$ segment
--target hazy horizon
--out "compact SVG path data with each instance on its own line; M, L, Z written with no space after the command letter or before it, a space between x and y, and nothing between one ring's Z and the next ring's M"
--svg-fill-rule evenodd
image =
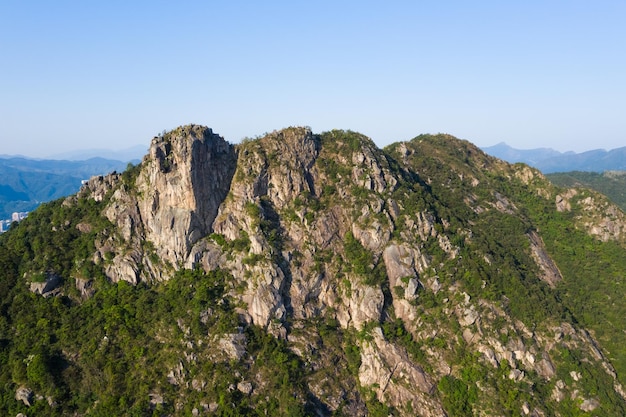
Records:
M232 143L292 125L309 125L316 133L332 129L351 129L371 137L380 147L424 133L445 132L485 148L503 142L517 149L551 148L561 152L619 148L626 144L626 119L623 114L626 86L625 25L626 3L617 1L497 2L493 1L432 3L403 1L386 4L371 2L240 2L222 3L191 1L183 3L125 2L88 3L74 1L48 2L7 2L0 17L0 54L4 64L0 69L0 153L42 157L79 149L102 148L122 149L137 144L146 144L159 132L190 123L206 125Z
M98 152L115 154L118 153L137 153L136 158L147 154L150 146L149 140L144 144L138 143L136 144L117 148L104 146L88 148L69 148L64 151L46 155L12 154L5 153L0 150L0 158L22 157L30 159L41 159L60 160L64 159L73 160L79 160L80 154L90 154L89 158L101 156L106 159L116 159L105 155L98 154ZM480 145L470 141L482 149L492 148L502 144L520 151L529 151L541 149L551 149L564 154L573 152L578 154L598 150L611 151L615 149L626 147L626 145L611 148L593 147L579 151L555 149L549 146L539 146L531 148L517 147L503 141L494 144ZM228 142L236 144L241 141L232 141L225 138ZM411 138L406 138L409 140L419 135L415 135ZM323 132L313 132L317 134ZM380 147L384 146L377 143ZM254 135L256 137L262 135Z

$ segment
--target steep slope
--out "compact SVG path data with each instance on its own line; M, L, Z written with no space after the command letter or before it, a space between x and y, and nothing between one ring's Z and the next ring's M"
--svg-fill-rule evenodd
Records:
M349 130L313 134L308 128L288 128L233 147L206 127L184 126L155 138L142 164L124 173L94 178L74 197L43 206L2 239L1 337L3 348L1 384L12 389L0 406L9 413L37 411L37 415L190 415L488 415L624 415L624 391L620 382L626 363L623 326L619 319L625 308L619 276L623 271L624 214L597 194L556 188L537 171L491 158L467 142L444 135L426 135L380 150L370 139ZM581 256L570 252L589 247L604 257L596 269L578 268ZM615 295L609 303L599 302L589 309L582 294L597 302L609 286ZM589 311L605 314L607 326L589 315Z
M562 189L555 187L538 172L520 164L511 166L480 154L476 156L474 147L465 142L459 142L450 137L425 135L413 141L418 147L414 163L421 168L423 174L433 175L444 187L433 187L433 191L439 194L439 201L448 201L447 207L455 207L462 200L480 215L473 219L473 214L466 209L461 221L470 221L474 236L481 229L476 227L481 216L485 221L483 230L492 254L505 249L504 257L510 257L528 244L524 239L515 243L510 241L516 236L521 237L524 230L530 244L531 254L539 267L539 276L555 290L549 293L572 317L595 331L623 376L626 371L622 318L626 311L624 303L614 300L623 294L621 275L625 273L626 259L624 248L624 214L601 194L582 189ZM519 305L530 314L538 314L537 310L546 310L546 314L559 310L536 298L537 291L520 290L506 294L509 303L513 302L511 295L521 296ZM529 264L525 259L508 259L509 266L523 273ZM437 165L457 168L450 173L437 169ZM462 169L454 162L461 159L468 161ZM468 193L464 183L473 185L475 191ZM527 278L523 280L527 289L531 283ZM486 202L488 206L476 205L476 201ZM490 205L498 210L485 210ZM515 222L517 231L511 228ZM538 315L533 322L541 320Z

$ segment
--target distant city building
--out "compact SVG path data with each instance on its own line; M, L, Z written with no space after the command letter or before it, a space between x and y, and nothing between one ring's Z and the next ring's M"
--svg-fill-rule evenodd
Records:
M3 232L9 231L8 230L13 222L18 222L26 218L29 212L15 212L13 213L12 214L11 219L0 220L0 233L5 233Z
M29 212L13 212L12 215L11 221L19 222L20 221L27 217L28 213Z
M9 229L12 222L12 221L8 219L6 220L0 220L0 233L4 233L5 232Z

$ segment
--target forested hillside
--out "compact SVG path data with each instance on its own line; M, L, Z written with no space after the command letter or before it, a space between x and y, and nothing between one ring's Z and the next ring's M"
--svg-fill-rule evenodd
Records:
M548 174L547 177L550 181L559 186L571 188L575 187L577 188L584 187L592 189L604 194L608 197L624 211L626 210L626 171L605 171L604 173L592 172L573 171L568 172Z
M293 127L233 146L207 128L190 124L155 137L143 162L125 171L90 180L76 195L45 204L0 239L0 355L1 413L6 415L69 416L305 415L320 416L432 416L517 415L548 416L626 416L626 335L625 328L626 224L624 213L597 192L555 186L538 171L522 164L512 165L486 155L471 143L446 135L424 135L380 149L368 138L356 132L337 130L316 134L307 128Z

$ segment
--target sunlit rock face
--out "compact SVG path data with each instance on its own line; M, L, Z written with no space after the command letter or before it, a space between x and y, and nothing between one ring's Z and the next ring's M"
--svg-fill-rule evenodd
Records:
M543 301L568 280L552 257L550 244L525 207L526 198L543 208L543 215L575 213L571 225L602 241L620 239L626 229L622 213L608 205L600 212L591 198L579 199L577 192L557 190L538 173L525 166L512 166L488 157L470 144L448 136L419 138L380 150L364 135L339 130L316 135L307 127L286 128L233 146L204 126L184 126L154 138L148 154L132 174L115 174L90 180L78 196L102 202L102 213L114 226L96 236L93 258L112 282L149 283L170 280L180 269L222 270L229 278L224 288L236 309L238 328L197 341L197 346L210 346L210 360L253 363L244 329L255 325L284 343L307 366L307 389L315 398L318 416L343 409L348 415L364 415L375 400L392 408L397 415L440 416L450 412L452 394L444 389L458 386L481 393L471 406L475 414L500 414L504 408L489 399L500 397L499 387L506 384L521 390L534 386L555 386L528 394L533 401L518 404L523 415L548 415L543 403L553 406L569 398L587 413L604 405L583 389L577 378L560 380L564 349L570 349L609 375L615 394L624 397L615 373L590 334L553 316L541 322L524 322L520 311L538 307L513 304L514 291L541 288ZM188 379L181 361L168 368L168 382L200 391L208 386L204 378ZM252 399L265 388L267 381L251 373L232 387ZM90 297L88 277L76 284L83 298ZM213 304L201 312L201 320L208 320ZM92 225L80 224L80 233L91 233ZM342 376L323 376L326 368ZM345 367L351 354L350 371Z
M209 234L220 205L228 193L232 177L236 167L237 157L233 146L206 127L192 125L180 128L152 141L149 154L142 163L142 171L137 180L138 202L139 214L145 230L145 237L154 244L158 256L175 265L183 262L189 253L191 246L202 237Z

